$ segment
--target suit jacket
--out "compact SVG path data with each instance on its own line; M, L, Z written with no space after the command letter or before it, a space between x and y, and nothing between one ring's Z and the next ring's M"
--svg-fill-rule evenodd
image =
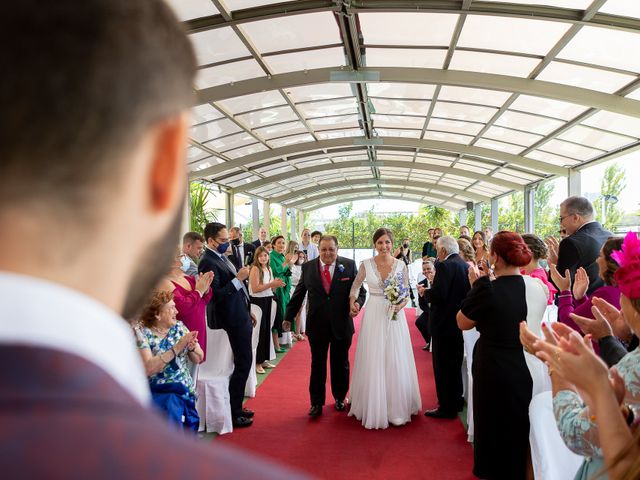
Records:
M596 222L592 222L585 225L577 231L560 242L557 267L559 272L563 275L566 270L570 270L572 281L578 268L583 267L586 271L589 277L589 287L587 293L589 296L595 290L605 284L598 274L598 267L596 261L599 255L602 246L613 234L602 227L600 223Z
M429 289L424 291L424 295L422 296L418 295L418 300L419 306L422 311L428 318L430 313L430 306L429 306L431 294L431 289ZM417 284L427 287L428 281L426 278Z
M13 367L0 369L0 468L3 478L52 478L101 480L106 479L134 480L150 477L171 480L180 478L209 479L302 478L278 467L253 458L249 452L236 450L219 442L214 446L205 444L171 426L168 421L138 402L118 383L102 369L83 358L62 351L30 346L0 345L0 364Z
M256 249L261 246L262 246L262 243L260 239L257 239L251 243L255 248Z
M462 336L457 324L456 316L461 307L462 302L470 289L468 278L468 264L457 254L435 264L436 271L430 294L431 305L430 316L431 334L436 335Z
M232 281L236 276L236 272L233 272L228 264L211 250L206 249L198 265L198 271L201 273L213 271L214 275L211 285L213 296L207 307L207 320L209 328L216 329L226 329L241 326L246 322L250 322L248 299L242 289L238 290Z
M353 260L339 256L337 258L329 293L326 293L320 276L320 258L303 264L300 279L286 309L285 320L290 321L294 320L308 293L308 308L306 324L306 334L310 337L330 337L332 333L334 338L341 339L352 336L354 332L354 323L350 315L349 300L350 291L357 274L356 264ZM357 302L362 306L366 298L366 290L361 286ZM343 268L341 272L340 264Z
M256 248L252 243L243 243L244 251L244 256L245 257L241 258L238 246L232 244L232 250L233 254L229 258L237 269L240 269L243 265L244 260L248 255L248 261L243 266L249 266L253 261L254 256Z

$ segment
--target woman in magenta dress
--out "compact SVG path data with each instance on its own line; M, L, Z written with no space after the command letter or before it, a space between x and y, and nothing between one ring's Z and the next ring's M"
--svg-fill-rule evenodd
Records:
M540 265L539 261L542 259L546 259L548 254L548 248L542 239L534 234L523 234L522 238L532 252L532 259L530 263L521 270L521 274L540 279L549 291L548 305L552 305L554 302L555 296L558 291L556 287L550 282L547 271Z
M595 290L591 296L586 295L589 285L589 279L585 270L581 268L576 271L573 287L571 290L571 283L568 272L562 272L564 276L556 270L555 265L550 265L551 278L560 291L558 298L558 320L583 334L579 326L571 319L570 314L574 313L583 317L594 319L591 299L595 296L606 301L618 309L620 308L620 291L615 282L614 275L619 266L611 255L614 250L620 250L623 240L619 237L610 237L604 244L596 261L599 268L599 276L604 281L605 285Z
M177 317L189 330L198 332L197 340L204 354L202 362L206 360L206 334L207 330L206 319L206 306L212 298L211 282L213 278L213 272L201 273L197 278L185 274L181 269L182 264L178 255L175 260L171 270L160 286L159 290L173 292L173 297L177 311Z

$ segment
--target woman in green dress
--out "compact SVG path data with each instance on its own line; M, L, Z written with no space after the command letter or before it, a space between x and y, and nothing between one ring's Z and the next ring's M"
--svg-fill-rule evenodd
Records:
M296 242L289 242L288 248L284 237L280 235L273 238L271 241L273 248L270 254L270 264L274 279L279 278L285 282L285 286L275 289L274 295L277 306L276 316L272 330L274 338L274 350L279 353L283 351L279 346L278 337L283 334L282 323L287 305L290 299L291 281L291 267L297 260L297 249L298 247ZM295 328L295 324L291 326L292 330Z

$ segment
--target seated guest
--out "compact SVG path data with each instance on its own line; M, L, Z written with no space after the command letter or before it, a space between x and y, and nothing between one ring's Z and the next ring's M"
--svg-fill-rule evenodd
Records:
M490 258L496 279L492 281L475 266L469 268L469 280L472 286L456 317L459 329L468 330L476 327L480 335L474 349L472 366L473 380L474 450L474 475L484 479L526 479L529 448L529 406L532 396L533 382L519 339L519 324L524 319L529 323L540 324L547 306L548 294L543 284L537 279L520 275L520 268L530 263L532 254L518 233L502 231L495 235L491 245Z
M480 265L484 266L489 259L489 245L486 239L484 232L480 231L476 231L473 235L472 240L472 245L475 251L475 256L474 260L476 265Z
M549 265L552 280L560 290L558 297L558 320L575 330L582 333L581 329L569 315L573 313L583 317L593 319L592 306L592 298L601 298L618 309L620 308L620 291L615 283L615 272L620 268L612 256L613 251L621 248L623 239L618 237L611 237L604 243L596 260L599 277L604 285L594 290L592 294L588 294L590 280L584 268L580 267L576 272L572 289L568 268L564 273L563 277L553 264Z
M322 232L316 230L311 233L311 240L317 247L322 236Z
M204 247L204 237L196 232L187 232L183 237L182 255L180 257L182 270L188 275L196 277L198 273L197 262L202 254Z
M616 369L611 371L600 361L594 358L589 337L581 340L572 329L561 323L553 323L552 329L542 328L546 339L540 339L521 324L521 340L526 349L535 353L548 364L551 375L554 411L559 431L566 445L574 452L586 457L574 480L608 478L601 475L605 467L604 456L608 460L607 465L612 465L617 454L622 453L624 447L633 447L630 451L637 452L637 447L630 444L631 435L623 428L613 428L622 424L620 418L631 424L640 408L640 347L627 354L616 364ZM621 291L620 302L623 318L636 335L640 332L640 241L635 232L629 232L625 238L622 248L610 256L620 265L613 278ZM611 478L637 479L637 473L632 476L616 475ZM629 458L625 458L625 468L630 468ZM615 386L615 392L611 390L610 385ZM581 393L586 393L585 399L581 397ZM607 405L606 413L602 408ZM608 385L604 386L602 380Z
M434 238L435 230L434 228L428 228L428 240L423 244L422 251L422 257L437 257L437 251L436 251Z
M306 228L301 232L301 238L300 249L305 255L308 260L313 260L319 256L318 246L312 242L311 237L310 230Z
M425 278L425 279L419 282L416 287L419 296L418 301L422 313L416 320L415 324L426 342L422 350L429 350L431 341L430 328L429 329L430 300L429 295L435 274L435 268L433 260L428 259L422 261L422 272Z
M206 307L212 296L212 291L210 287L213 277L213 271L202 274L196 273L197 278L183 273L179 255L174 262L173 266L169 273L159 286L158 290L173 293L173 298L177 311L177 319L183 323L189 331L194 331L198 333L198 342L203 352L203 363L206 358L207 335L206 320Z
M173 422L183 428L197 432L199 425L199 417L195 407L196 396L194 383L189 371L187 356L193 364L198 364L202 361L204 354L197 341L197 332L190 332L182 322L176 320L177 311L173 299L173 294L169 292L156 291L145 307L140 318L142 324L135 329L138 345L149 380L153 401Z
M522 237L532 253L532 261L521 270L521 274L530 276L541 280L549 290L549 296L548 305L553 304L558 289L549 281L548 272L540 265L539 260L547 258L548 249L545 243L537 235L531 234L523 234Z
M271 341L270 325L274 300L273 289L284 286L284 282L278 278L274 278L269 264L270 260L268 251L263 247L258 247L256 251L249 275L249 291L251 303L260 307L262 314L256 352L256 372L263 375L265 372L264 368L274 368L275 366L269 360L269 356Z
M459 254L462 259L470 266L475 266L475 253L471 244L470 241L460 237L457 241L460 250Z
M259 238L252 242L252 244L256 249L261 246L265 246L264 245L267 241L267 231L264 227L260 227L258 237Z

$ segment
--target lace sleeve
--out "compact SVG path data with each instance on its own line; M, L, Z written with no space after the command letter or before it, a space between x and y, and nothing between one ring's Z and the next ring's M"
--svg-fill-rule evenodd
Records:
M566 390L562 390L556 394L553 400L553 407L558 429L563 440L567 447L575 453L586 457L603 456L599 443L598 431L597 427L591 419L588 407L584 405L578 394L572 391Z
M364 282L366 275L366 269L364 263L365 262L361 262L357 275L352 285L350 292L350 298L358 298L360 288Z

